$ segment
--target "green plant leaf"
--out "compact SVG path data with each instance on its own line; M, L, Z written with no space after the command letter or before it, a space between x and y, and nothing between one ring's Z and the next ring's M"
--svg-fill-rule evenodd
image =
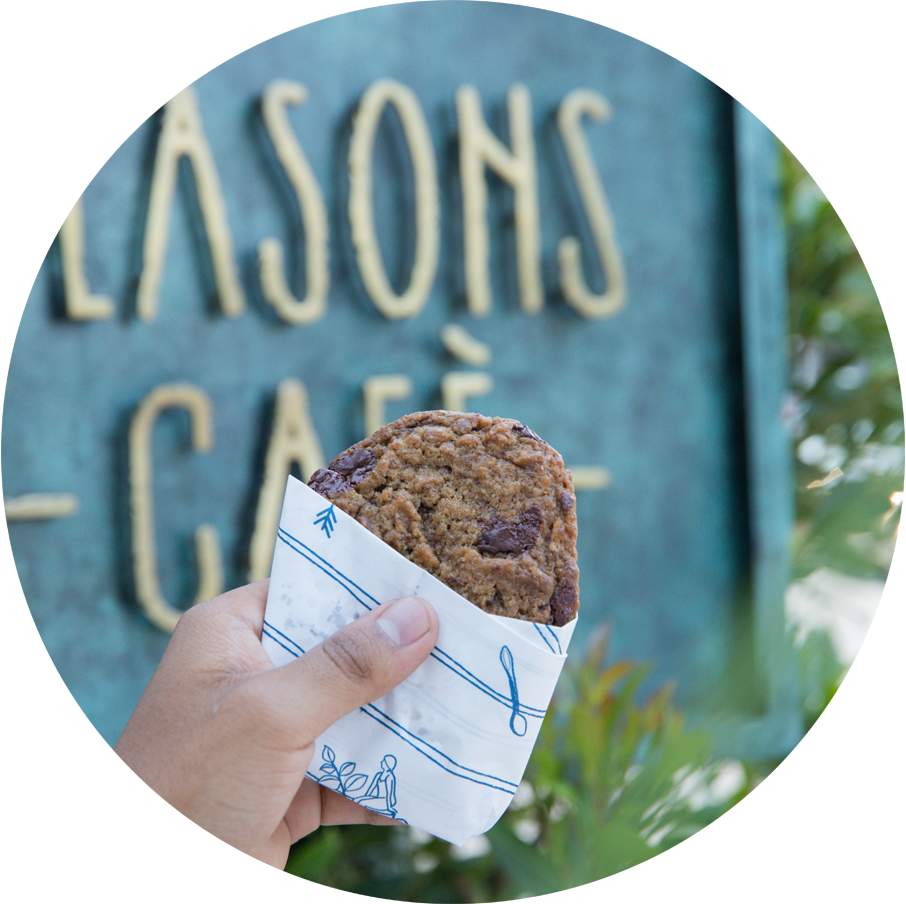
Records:
M606 826L601 832L596 845L596 855L587 868L585 882L589 882L615 874L645 861L656 855L658 851L647 845L639 835L635 826L626 824L616 823Z
M288 873L317 882L321 882L329 870L332 862L342 847L340 834L334 827L328 827L320 830L292 848L285 869Z
M563 889L562 877L534 846L527 845L516 836L507 824L498 823L486 836L491 844L495 859L521 894L526 894L534 896L555 892Z

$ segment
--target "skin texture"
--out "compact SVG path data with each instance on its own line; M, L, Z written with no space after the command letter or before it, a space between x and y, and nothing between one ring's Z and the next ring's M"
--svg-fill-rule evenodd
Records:
M268 581L262 581L227 593L190 609L181 617L162 660L114 748L125 763L157 793L195 823L236 848L278 868L285 866L291 844L322 825L358 823L395 824L394 820L372 812L304 777L314 751L314 739L335 721L364 704L380 698L411 674L432 650L437 638L437 615L427 602L411 596L382 605L352 623L293 662L275 669L260 644Z

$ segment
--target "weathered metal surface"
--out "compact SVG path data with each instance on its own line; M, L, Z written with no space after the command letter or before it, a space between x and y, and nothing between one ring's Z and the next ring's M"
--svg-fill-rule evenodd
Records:
M737 207L737 166L769 186L773 147L764 140L738 152L733 101L709 81L653 48L585 21L527 8L481 4L433 3L383 7L326 20L280 36L229 61L195 83L200 115L217 166L247 309L232 319L219 310L191 169L184 163L173 208L157 318L147 323L136 317L135 300L160 113L144 124L113 156L84 192L85 270L91 290L114 299L113 318L75 323L64 315L60 248L51 248L26 307L12 359L3 420L4 494L73 493L78 510L64 518L10 522L10 535L23 589L50 654L77 701L107 740L115 739L168 641L135 605L129 508L128 424L137 406L157 385L179 382L200 387L212 402L214 442L210 452L192 453L186 413L166 411L155 425L152 448L157 547L163 594L174 604L186 605L197 583L191 533L204 521L219 531L227 586L243 583L277 385L289 376L305 382L314 426L327 460L363 435L362 385L373 374L406 374L414 381L412 398L387 404L387 419L441 404L440 381L451 371L488 373L494 389L471 408L522 420L559 450L569 466L607 468L609 486L579 492L582 638L603 622L612 627L612 655L657 663L653 681L674 680L681 702L699 703L739 656L739 623L755 620L746 592L753 565L749 540L769 532L782 559L787 474L778 460L780 355L770 344L749 364L757 373L744 379L744 339L767 321L771 343L784 308L777 241L746 225L749 207ZM413 90L426 117L437 161L440 196L440 265L424 311L409 319L388 320L369 301L357 268L349 229L347 160L353 112L364 91L379 78L393 78ZM467 83L478 88L488 126L508 145L505 102L515 82L529 88L538 172L544 309L530 316L518 304L511 190L489 174L492 308L487 318L471 316L464 301L462 197L458 165L456 89ZM280 77L306 85L309 100L287 113L325 197L330 235L330 289L326 316L307 326L282 323L262 297L257 268L257 244L274 235L287 246L290 286L302 293L300 214L262 122L259 100L267 84ZM628 292L625 308L611 318L587 319L566 304L558 287L556 248L565 235L580 237L586 278L597 292L604 288L600 264L555 122L560 101L577 87L599 91L613 108L609 123L585 122L584 131L612 211ZM375 211L384 259L396 288L406 285L414 245L410 164L393 116L384 116L374 151ZM488 367L473 368L452 358L439 337L448 323L457 323L492 350ZM755 434L772 453L759 456L756 493L751 499L745 440ZM767 287L742 321L741 299L759 273ZM743 217L744 281L740 275L739 215ZM769 634L780 615L768 611Z

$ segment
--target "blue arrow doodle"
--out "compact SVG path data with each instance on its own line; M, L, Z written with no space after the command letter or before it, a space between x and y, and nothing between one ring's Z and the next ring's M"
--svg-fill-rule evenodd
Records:
M327 508L317 513L316 520L312 523L315 525L320 525L321 529L326 533L328 539L331 539L331 533L337 522L336 516L334 512L334 506L331 505Z

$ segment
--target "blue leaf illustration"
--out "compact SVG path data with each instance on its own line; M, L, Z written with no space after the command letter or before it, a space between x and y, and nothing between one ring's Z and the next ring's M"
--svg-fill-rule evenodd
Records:
M333 750L329 746L325 745L322 752L322 756L324 760L333 763L335 759L335 754Z
M339 775L343 776L349 774L353 770L355 766L355 762L346 762L340 767L339 771Z
M363 787L367 779L367 775L363 774L354 774L346 783L345 787L347 795L359 790Z

